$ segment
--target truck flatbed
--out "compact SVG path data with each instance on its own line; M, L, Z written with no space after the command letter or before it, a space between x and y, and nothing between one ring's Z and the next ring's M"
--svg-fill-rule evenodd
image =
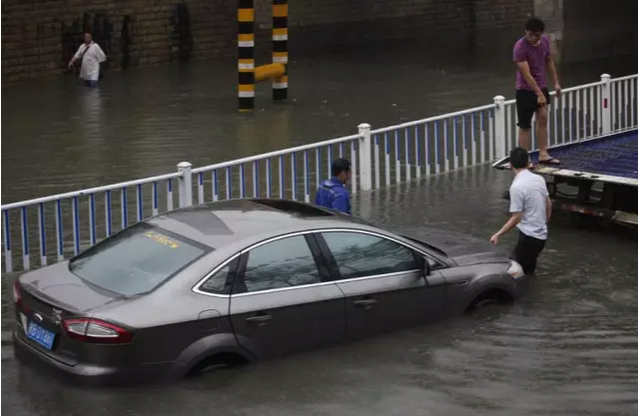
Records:
M545 177L551 197L557 208L605 218L612 221L628 225L637 225L638 152L638 136L637 129L625 131L568 144L558 145L549 149L552 156L562 161L559 165L538 164L538 152L531 152L530 157L535 167L532 171ZM510 169L509 157L505 157L494 163L493 167L499 169ZM577 193L570 193L570 187L577 189Z

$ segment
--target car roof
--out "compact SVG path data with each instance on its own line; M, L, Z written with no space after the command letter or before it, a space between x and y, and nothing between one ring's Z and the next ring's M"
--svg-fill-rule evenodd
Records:
M213 248L217 248L244 240L249 244L258 237L282 235L286 233L323 228L356 228L371 229L371 224L351 216L298 201L275 199L234 199L196 205L167 212L151 218L145 222L186 237Z

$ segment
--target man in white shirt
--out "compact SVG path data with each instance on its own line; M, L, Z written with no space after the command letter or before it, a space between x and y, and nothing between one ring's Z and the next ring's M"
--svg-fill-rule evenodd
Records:
M513 254L514 259L520 264L526 274L534 274L539 254L544 249L547 237L547 224L551 216L552 203L549 197L545 181L542 177L531 172L527 168L529 161L528 152L520 146L510 151L510 164L515 176L510 188L510 209L511 217L498 232L491 237L490 241L493 245L497 245L500 237L516 226L519 231L519 238Z
M93 42L91 33L86 32L84 36L84 43L81 45L76 53L69 63L69 68L72 68L75 62L79 60L81 61L81 69L80 76L84 81L86 86L93 88L97 87L100 71L100 64L106 60L105 54L97 43Z

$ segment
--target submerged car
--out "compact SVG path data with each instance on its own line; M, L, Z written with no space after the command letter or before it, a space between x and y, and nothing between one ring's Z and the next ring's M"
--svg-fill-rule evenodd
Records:
M266 359L423 324L467 311L488 300L510 300L521 296L525 279L521 266L489 243L442 231L427 230L415 235L386 231L356 218L296 201L268 199L244 199L208 203L167 212L131 226L66 261L24 274L14 284L17 323L14 338L16 358L89 383L104 384L175 379L216 366Z

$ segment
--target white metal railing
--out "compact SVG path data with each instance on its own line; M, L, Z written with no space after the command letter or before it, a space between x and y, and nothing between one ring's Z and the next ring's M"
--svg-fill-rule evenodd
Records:
M39 245L40 265L46 266L50 257L60 262L70 250L77 255L84 244L93 245L100 239L100 235L107 237L114 233L113 195L115 190L119 197L121 229L125 228L131 223L130 218L135 217L136 223L147 217L149 210L153 216L160 212L160 193L159 184L165 183L166 210L173 210L173 179L183 180L183 171L132 181L98 187L3 205L2 210L2 220L4 263L4 270L10 273L13 269L13 241L11 212L18 211L20 215L13 219L19 221L22 256L22 268L28 271L31 265L31 247L30 242L37 234ZM136 189L136 202L134 206L129 205L128 195L131 187ZM148 204L144 202L144 185L151 185L151 197ZM85 208L88 215L88 226L82 228L81 213ZM53 208L53 223L46 221L47 208ZM50 253L48 246L55 234L55 254ZM104 222L98 222L99 205L104 209ZM31 207L37 207L37 220L29 209ZM64 216L64 208L69 209L70 204L71 217ZM28 225L37 223L37 233ZM95 196L103 194L102 204ZM67 244L71 236L71 247ZM83 236L82 230L86 230ZM70 228L72 233L67 232Z
M549 109L548 130L549 147L577 142L605 134L631 129L637 127L637 103L636 99L637 83L637 74L614 79L607 74L603 74L599 82L564 89L559 97L553 91L551 95L552 99ZM506 133L506 148L512 148L517 144L516 104L515 100L504 101ZM532 133L532 148L537 150L536 127L533 122Z
M360 124L358 134L192 169L191 163L181 162L174 173L2 205L3 259L5 273L14 270L14 258L19 256L13 241L19 242L23 270L63 259L132 224L150 216L173 209L176 190L180 207L191 206L196 195L197 203L250 196L301 199L309 203L317 186L330 175L330 167L335 157L347 157L353 165L351 191L368 190L403 181L484 163L504 156L517 142L515 102L498 95L491 104L444 115L373 130L369 124ZM605 73L598 82L566 89L551 101L548 128L550 145L560 145L637 127L637 75L613 79ZM31 241L38 241L39 262L31 253ZM131 190L135 190L135 204L129 202ZM533 148L536 148L536 135L533 127Z
M244 199L249 193L246 188L251 189L250 196L257 197L261 196L298 199L301 190L305 202L311 202L311 183L316 189L320 182L330 176L330 170L334 159L344 157L350 159L352 164L351 190L356 193L358 189L371 189L362 182L367 178L359 175L358 154L366 149L366 145L360 145L370 127L363 123L359 128L362 133L355 135L342 137L330 140L268 153L227 162L220 163L193 169L191 173L197 175L197 201L202 204L206 200L218 201L222 195L220 191L220 182L224 183L224 196L228 199L236 195ZM233 179L236 174L239 191L233 193ZM206 198L206 187L210 187L211 198ZM277 180L273 175L273 165L277 166ZM246 166L251 168L251 175L246 175ZM264 176L260 176L260 169L264 169ZM324 174L322 166L327 166Z
M370 163L375 188L380 188L383 176L385 185L390 185L393 174L396 183L425 175L435 174L488 161L495 157L494 123L496 103L480 107L370 131L373 153Z
M629 129L637 127L637 107L636 94L638 89L637 80L637 74L609 80L608 88L609 94L609 100L611 108L607 115L607 120L610 120L612 131L617 131Z

